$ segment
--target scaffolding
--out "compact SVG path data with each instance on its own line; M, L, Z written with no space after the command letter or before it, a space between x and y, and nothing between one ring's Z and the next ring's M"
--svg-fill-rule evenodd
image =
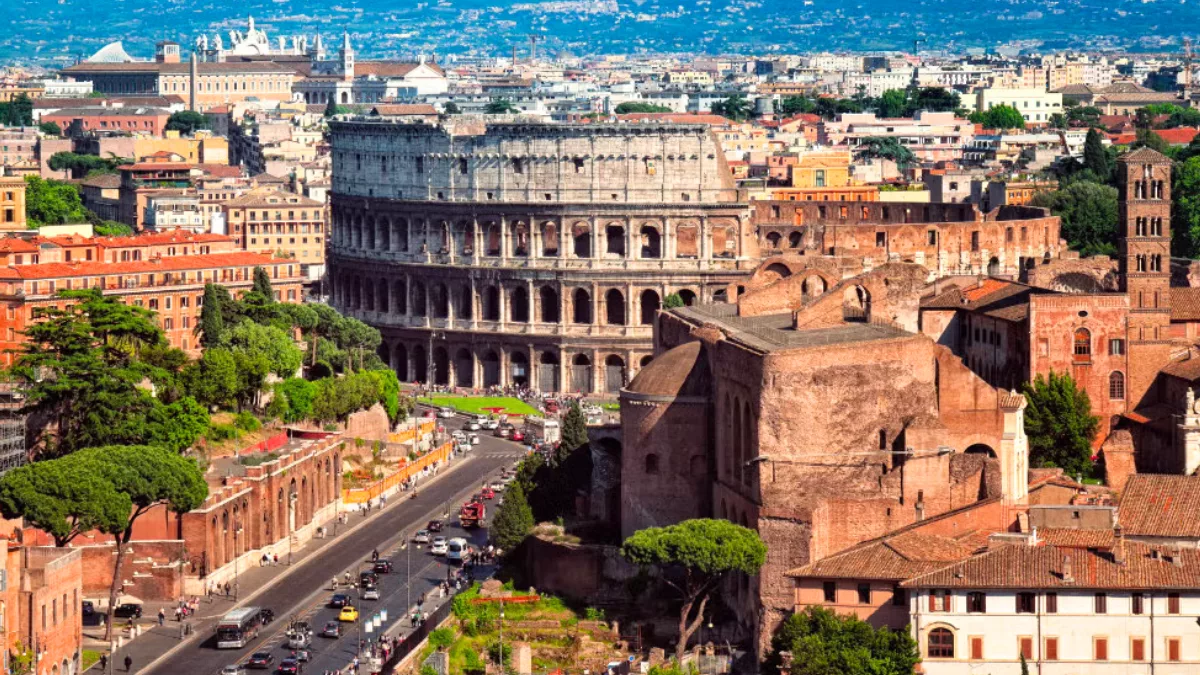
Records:
M11 383L0 383L0 475L12 469L26 464L28 460L26 438L28 416L22 409L24 405L24 395Z

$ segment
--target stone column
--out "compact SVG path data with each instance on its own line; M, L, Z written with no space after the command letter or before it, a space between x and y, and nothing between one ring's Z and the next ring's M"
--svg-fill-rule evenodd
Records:
M672 231L670 218L664 218L662 225L662 235L660 245L661 258L666 259L675 259L675 237Z
M469 281L470 285L469 289L471 302L470 305L471 312L470 325L471 329L476 329L481 313L475 278L471 277Z
M431 326L432 313L430 285L426 283L423 288L424 302L425 313L424 314L424 326ZM432 363L432 352L430 352L430 363Z
M625 238L625 260L636 260L640 257L639 252L634 250L634 242L635 240L633 231L634 227L633 219L627 217L625 220L626 227Z
M598 282L592 282L591 286L592 324L593 328L598 327L600 324L601 307L602 299L599 293Z
M710 239L710 234L708 220L706 217L702 217L700 225L698 255L701 260L711 259L712 255L712 243Z
M505 387L511 385L512 382L510 366L511 366L507 347L501 346L498 351L500 372L499 377L500 386Z
M508 320L508 302L506 290L503 281L497 281L498 291L498 300L499 320L501 332L505 330Z
M412 284L411 275L406 273L404 276L405 282L404 294L405 294L405 308L404 317L412 317Z
M591 365L592 371L591 384L591 391L586 393L595 393L601 390L602 384L602 380L601 376L602 370L601 360L596 349L591 349Z
M600 232L603 226L599 223L598 219L594 218L591 221L591 246L590 257L593 259L601 259L602 253L600 244L601 240Z
M453 328L455 324L455 301L454 297L456 288L447 282L446 287L447 311L447 328Z
M506 264L510 256L510 240L508 228L508 223L506 218L502 216L499 221L500 235L500 253L502 264Z
M530 232L529 245L529 256L530 260L535 261L541 258L543 243L542 245L543 234L535 219L531 215L529 223Z
M563 392L567 391L569 384L570 371L571 367L565 347L559 346L559 356L558 391Z
M531 327L537 323L539 315L538 311L539 303L539 297L535 293L535 289L533 279L527 280L528 307L529 311L528 322Z
M632 283L627 283L626 288L626 302L625 331L627 335L631 326L640 325L640 313L637 320L634 319L634 309L635 305L634 288ZM640 308L640 302L636 303Z

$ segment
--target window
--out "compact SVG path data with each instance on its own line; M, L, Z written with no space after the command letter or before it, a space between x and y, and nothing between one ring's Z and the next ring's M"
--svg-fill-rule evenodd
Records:
M945 658L949 659L954 657L954 636L952 632L945 628L935 628L929 632L927 640L927 656L930 658Z
M1168 614L1173 614L1175 615L1180 614L1180 597L1179 593L1168 593Z
M887 246L887 236L885 232L876 232L876 247L882 248Z
M934 612L946 612L950 611L950 592L947 590L931 590L929 598L929 611ZM922 501L918 498L918 502Z
M1135 615L1140 615L1144 613L1144 595L1140 593L1134 593L1131 598L1131 612Z
M871 600L871 588L869 583L862 583L857 585L857 598L859 604L870 604Z
M986 594L982 592L969 592L967 595L967 609L968 613L986 613Z
M977 230L971 233L971 251L976 252L980 250L980 234Z
M1180 638L1176 637L1169 637L1167 640L1167 661L1177 662L1181 660Z
M1077 362L1086 362L1090 361L1091 352L1090 333L1086 328L1079 328L1074 333L1074 360Z
M826 187L826 175L824 170L815 170L815 187L821 188L822 187Z
M929 230L927 233L927 241L928 245L933 246L937 245L938 233L936 230Z
M827 581L822 584L824 602L829 603L836 603L836 582Z
M1109 383L1109 392L1110 400L1125 400L1125 379L1123 374L1119 371L1115 371L1110 374Z
M1131 661L1145 661L1145 639L1141 637L1135 637L1131 639Z
M970 636L970 656L971 660L983 660L984 656L983 649L983 636Z
M1046 594L1045 601L1045 612L1051 614L1057 613L1057 594L1052 592Z
M1021 636L1018 639L1018 644L1019 654L1027 660L1033 660L1033 637Z
M1019 613L1035 613L1036 598L1035 593L1025 592L1017 593L1016 611Z
M1097 614L1107 614L1107 597L1106 593L1096 593L1094 596L1094 612Z
M1099 661L1108 661L1108 639L1105 637L1094 637L1094 660Z
M1111 339L1109 342L1109 355L1119 356L1124 354L1124 339Z

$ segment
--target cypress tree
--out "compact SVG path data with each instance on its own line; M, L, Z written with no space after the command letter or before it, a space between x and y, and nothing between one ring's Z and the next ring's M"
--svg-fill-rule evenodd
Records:
M255 267L253 275L253 292L261 294L267 303L274 302L274 292L272 288L270 278L266 270L261 267Z
M496 517L491 525L490 531L497 544L505 551L511 551L521 543L535 524L533 514L520 481L514 481L504 496L504 501Z
M1111 169L1108 156L1103 146L1100 134L1094 127L1088 131L1085 141L1083 157L1084 167L1093 172L1101 181L1108 181L1111 175Z
M224 322L222 314L222 298L217 285L208 282L205 286L199 324L197 328L201 345L206 349L211 348L219 344L224 330Z
M560 461L577 449L588 444L588 440L586 424L586 419L578 402L573 402L563 420L561 433L562 437L558 457Z

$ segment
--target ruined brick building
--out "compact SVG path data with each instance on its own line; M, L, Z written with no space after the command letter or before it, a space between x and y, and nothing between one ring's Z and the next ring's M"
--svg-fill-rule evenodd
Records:
M724 596L761 647L794 603L785 572L903 526L985 500L997 500L1011 529L1027 528L1028 454L1023 428L1024 399L1015 388L1043 373L1068 372L1086 389L1103 424L1099 440L1111 483L1119 485L1136 469L1191 473L1200 465L1200 413L1190 389L1200 377L1200 358L1188 359L1200 297L1170 285L1170 159L1143 148L1123 156L1118 164L1122 242L1114 269L1082 287L1061 276L1080 273L1081 262L1059 242L1057 220L1036 209L982 215L956 205L929 205L929 213L883 204L782 204L759 224L764 250L781 249L748 278L729 286L726 303L698 305L658 314L654 359L621 393L623 430L618 501L621 533L695 517L723 517L759 530L768 546L768 561L758 577L733 579ZM1183 298L1187 310L1175 311L1171 302Z

